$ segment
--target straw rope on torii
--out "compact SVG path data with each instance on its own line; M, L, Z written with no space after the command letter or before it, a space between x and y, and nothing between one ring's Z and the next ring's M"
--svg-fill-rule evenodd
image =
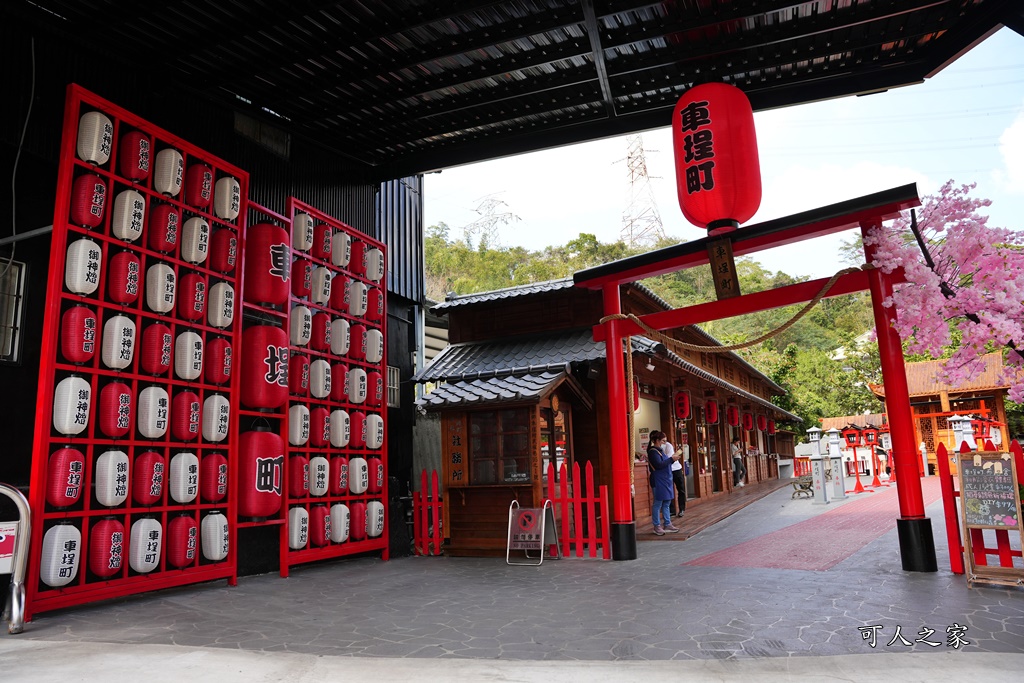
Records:
M693 344L672 338L650 327L634 314L617 313L602 317L599 322L602 324L611 320L630 320L646 332L651 337L669 346L678 349L702 352L722 353L750 347L761 343L785 331L807 314L823 299L839 278L845 275L873 268L869 263L860 267L849 268L838 271L825 283L821 289L801 310L780 326L752 340L725 346L710 346ZM634 421L634 409L635 401L633 383L633 374L632 352L626 354L626 383L628 412L629 452L636 453L636 437ZM635 471L631 466L630 471L631 487L635 496ZM631 350L631 336L624 336L625 348Z

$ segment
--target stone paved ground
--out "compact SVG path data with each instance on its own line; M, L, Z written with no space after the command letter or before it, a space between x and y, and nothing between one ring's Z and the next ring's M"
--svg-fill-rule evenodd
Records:
M272 653L400 658L441 658L565 662L708 660L907 653L939 663L932 655L962 652L1024 653L1024 589L996 587L967 588L964 578L949 573L940 502L928 507L939 549L939 572L928 574L902 572L894 528L826 571L687 566L683 563L836 509L796 500L782 488L682 543L640 542L640 559L628 562L550 561L539 567L509 567L502 559L402 558L386 562L368 557L295 569L288 580L272 575L244 578L233 589L220 582L37 616L20 636L0 636L0 666L6 641L78 641L86 643L192 646ZM923 628L934 629L937 645L887 646L897 627L913 642ZM968 644L958 651L946 646L946 628L965 625ZM863 639L859 627L882 626L874 650Z

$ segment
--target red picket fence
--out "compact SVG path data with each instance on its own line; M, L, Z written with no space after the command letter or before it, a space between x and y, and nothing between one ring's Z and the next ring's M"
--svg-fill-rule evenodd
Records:
M413 493L413 506L414 528L413 533L415 554L427 556L434 555L441 555L443 536L442 529L443 507L443 501L439 493L438 480L438 475L436 471L432 471L428 485L428 476L425 470L421 473L421 486L419 491Z
M564 462L559 469L556 480L554 463L548 464L548 498L552 501L561 544L563 557L596 558L599 551L603 559L611 559L610 538L610 519L607 486L599 486L599 495L595 495L595 490L592 464L588 462L585 467L585 487L581 483L581 473L579 463L573 463L571 487Z
M965 574L963 539L961 533L961 522L957 501L961 492L954 487L955 478L951 473L948 454L945 445L940 443L936 450L936 461L939 472L944 511L947 541L949 551L951 572L958 574ZM998 567L1014 567L1014 557L1024 558L1022 551L1011 548L1009 533L1006 529L994 529L995 547L986 546L986 529L969 529L971 536L971 542L975 566L989 566L988 555L998 556ZM1024 478L1024 452L1018 441L1012 441L1008 450L1014 456L1018 483ZM997 450L990 440L985 445L985 450ZM964 442L961 447L961 454L971 452Z

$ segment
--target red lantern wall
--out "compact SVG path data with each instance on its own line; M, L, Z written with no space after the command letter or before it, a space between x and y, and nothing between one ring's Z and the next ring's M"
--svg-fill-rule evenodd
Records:
M709 83L690 88L679 100L673 112L672 125L678 196L683 215L694 225L707 228L712 235L732 230L751 218L759 207L761 198L761 182L756 137L752 110L746 95L736 86L723 83Z

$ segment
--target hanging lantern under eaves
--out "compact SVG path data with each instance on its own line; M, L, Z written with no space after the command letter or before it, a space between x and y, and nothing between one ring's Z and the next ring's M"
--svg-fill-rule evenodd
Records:
M705 422L710 425L717 424L719 419L719 405L718 401L714 399L709 399L705 405Z
M752 431L754 428L754 422L753 415L749 412L743 412L742 417L742 426L745 431Z

